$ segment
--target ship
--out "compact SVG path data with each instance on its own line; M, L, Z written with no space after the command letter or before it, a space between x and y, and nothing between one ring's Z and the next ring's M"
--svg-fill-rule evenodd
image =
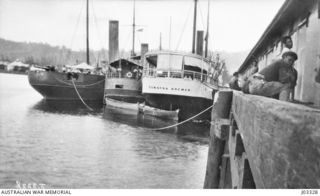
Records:
M28 74L28 79L31 86L42 95L45 99L52 100L80 100L80 96L84 100L102 102L103 100L104 87L105 77L104 75L99 75L80 73L73 73L71 72L67 73L55 71L37 70L31 70Z
M35 69L31 69L28 74L28 79L31 86L42 95L45 99L52 100L71 100L92 101L103 102L105 75L91 73L90 71L84 72L83 69L74 69L69 72L61 72L56 70L55 67L49 66L41 67L39 66ZM86 67L93 72L95 72L90 64L89 53L89 4L88 0L86 2L87 5L86 36ZM78 71L81 70L82 72Z
M153 51L146 54L144 61L144 67L142 79L142 93L146 100L146 105L159 109L171 111L179 110L179 120L193 119L200 120L205 120L210 119L211 114L210 109L213 104L214 94L219 90L218 79L222 69L224 68L224 61L220 60L218 55L216 59L212 56L214 55L208 56L208 39L209 35L208 31L209 21L209 3L208 8L207 30L205 38L203 36L203 31L197 31L197 47L195 47L196 23L197 0L195 2L192 47L192 52L185 52L166 50ZM203 50L203 41L206 40L205 53Z
M107 71L105 85L105 99L111 99L124 102L131 103L140 103L144 101L142 94L142 82L141 78L142 74L142 66L137 62L132 59L128 59L120 58L110 63L109 69Z
M127 108L128 105L133 104L132 108L136 108L137 104L144 102L144 98L142 95L142 79L141 81L142 72L141 57L147 52L148 48L148 44L141 44L141 55L137 56L134 51L135 33L135 0L133 6L133 7L132 40L133 41L132 46L131 56L128 58L118 58L119 49L118 44L118 35L119 21L109 21L109 57L111 61L109 64L106 75L104 100L107 105L123 108ZM121 107L121 102L123 103Z
M216 64L195 54L183 52L169 51L155 51L145 54L145 64L142 79L142 93L146 100L146 105L164 110L174 111L179 109L179 119L186 119L198 114L213 104L213 95L218 89L217 71L212 67ZM210 112L205 112L199 119L206 119L210 117Z

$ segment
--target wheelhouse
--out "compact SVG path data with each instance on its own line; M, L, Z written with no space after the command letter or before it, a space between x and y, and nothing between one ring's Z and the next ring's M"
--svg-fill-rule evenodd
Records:
M144 67L144 76L157 77L165 77L182 78L203 80L207 78L209 73L211 72L211 64L208 60L197 55L186 53L168 52L162 51L160 52L146 53L146 59Z

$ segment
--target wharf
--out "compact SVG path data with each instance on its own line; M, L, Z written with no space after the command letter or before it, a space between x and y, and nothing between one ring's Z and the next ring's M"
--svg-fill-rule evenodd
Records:
M204 188L316 188L320 188L320 110L315 109L301 105L281 101L264 97L244 94L237 91L219 91L218 98L213 108L210 135L210 139L206 174Z

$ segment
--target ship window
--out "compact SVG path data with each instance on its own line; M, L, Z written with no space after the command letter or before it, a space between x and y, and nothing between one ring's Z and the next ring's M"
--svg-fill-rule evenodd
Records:
M157 68L160 69L169 69L169 68L173 70L181 70L182 68L182 62L183 56L179 55L161 54L159 55L158 56Z
M152 68L153 67L157 67L157 58L159 57L155 56L149 56L146 58L148 65Z
M207 62L203 61L200 59L188 56L185 56L185 60L184 64L187 66L191 66L200 68L201 71L201 68L205 70L208 70L209 66L209 64Z
M122 89L123 87L123 85L117 84L116 83L115 88L117 88Z

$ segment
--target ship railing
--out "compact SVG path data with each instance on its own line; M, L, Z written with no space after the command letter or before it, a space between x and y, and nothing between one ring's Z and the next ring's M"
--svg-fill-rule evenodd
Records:
M136 79L140 77L138 74L142 75L140 74L142 73L132 72L123 73L121 72L107 72L106 75L107 78L123 78Z
M181 70L177 70L159 69L146 69L143 71L143 75L146 77L154 77L173 78L181 78L191 80L207 81L206 80L211 77L208 74L204 73L197 72L193 71Z

